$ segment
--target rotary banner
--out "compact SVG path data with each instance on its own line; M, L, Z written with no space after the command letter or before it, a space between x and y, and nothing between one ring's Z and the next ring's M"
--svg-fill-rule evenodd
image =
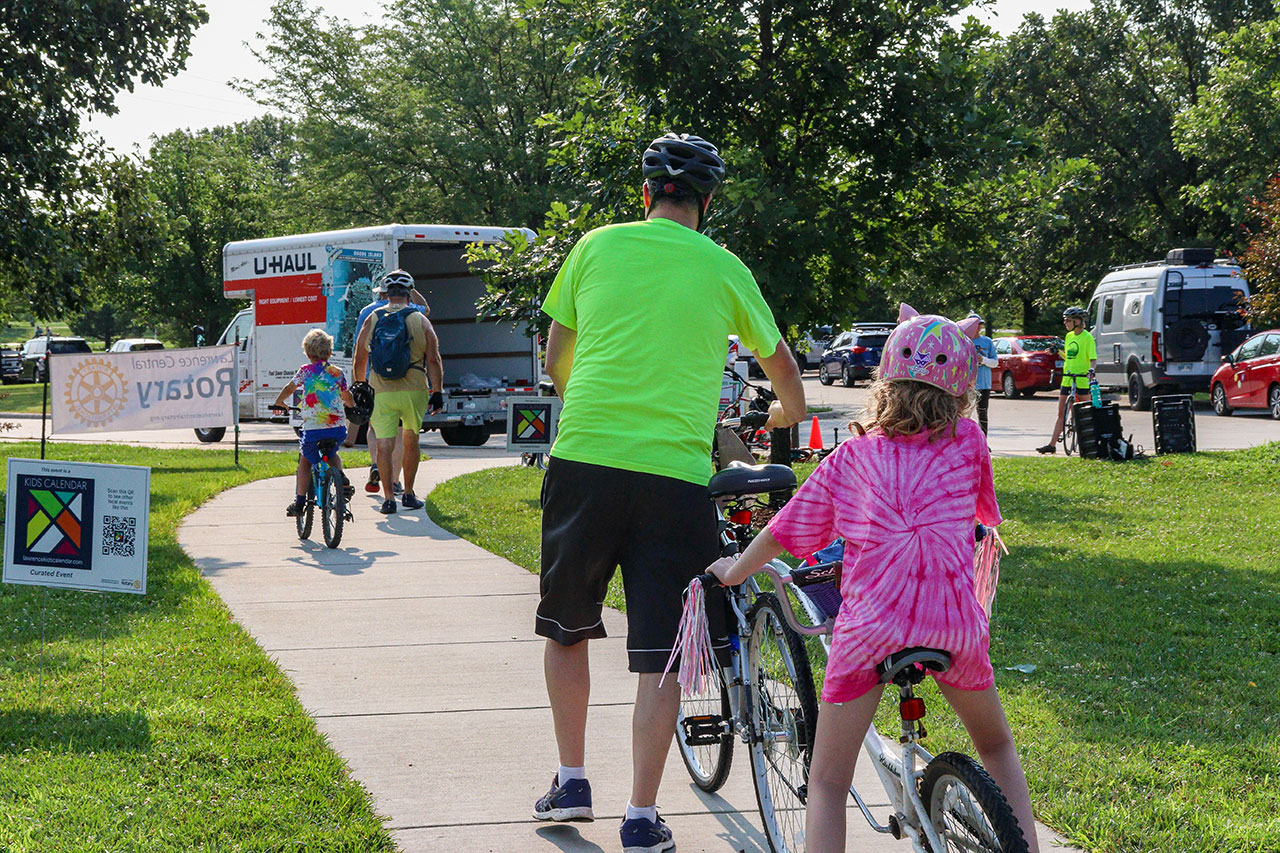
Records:
M53 434L180 428L211 428L233 424L237 402L237 347L231 346L135 352L50 355L49 390Z

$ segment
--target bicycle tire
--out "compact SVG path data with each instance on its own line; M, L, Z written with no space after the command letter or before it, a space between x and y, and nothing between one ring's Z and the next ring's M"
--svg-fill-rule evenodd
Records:
M314 482L316 470L313 465L312 472L312 478L313 482L306 500L305 505L301 513L295 517L296 526L299 539L304 540L309 539L313 526L315 504L314 495L315 489Z
M750 680L748 726L753 780L766 836L772 853L803 853L807 782L818 712L811 670L802 640L785 621L780 600L772 593L761 593L747 615L751 630L746 649L746 678Z
M341 482L331 467L325 471L321 493L321 514L323 535L326 546L332 549L339 547L343 531L345 510Z
M725 671L721 668L717 673L716 690L696 695L682 694L679 711L676 737L681 757L691 778L699 789L709 793L717 791L726 781L732 765L734 737L731 725L731 709L728 689L724 682ZM707 717L718 717L725 724L724 731L717 743L693 745L686 742L685 718L690 717Z
M926 767L922 778L920 793L929 820L946 850L982 851L986 853L1026 853L1029 849L1025 836L1000 788L978 762L962 753L948 752L937 755Z
M1068 398L1068 406L1064 420L1063 443L1064 452L1068 456L1072 455L1076 449L1078 437L1076 429L1074 410L1075 399L1073 395Z

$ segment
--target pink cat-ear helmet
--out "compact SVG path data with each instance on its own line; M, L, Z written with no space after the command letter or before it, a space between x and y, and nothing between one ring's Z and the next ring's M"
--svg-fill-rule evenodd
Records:
M905 303L901 303L897 326L890 335L883 349L878 378L889 381L907 380L927 383L957 397L964 396L977 380L978 357L972 341L978 334L980 319L968 318L958 323L937 315L922 315Z

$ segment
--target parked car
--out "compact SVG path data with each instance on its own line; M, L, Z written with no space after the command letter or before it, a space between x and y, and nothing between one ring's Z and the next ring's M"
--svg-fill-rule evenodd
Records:
M18 381L21 376L22 359L20 351L15 348L6 346L0 349L0 381L7 384Z
M821 326L804 332L800 339L793 345L793 352L801 373L808 369L813 369L819 367L822 361L822 354L829 345L833 335L832 326Z
M1222 357L1223 363L1211 378L1210 393L1215 414L1229 416L1235 408L1255 408L1268 409L1272 417L1280 420L1280 329L1273 329L1251 336L1233 352Z
M86 353L91 352L90 345L81 337L39 337L30 339L24 343L21 357L22 361L20 379L24 381L41 382L45 381L47 374L47 354Z
M1060 337L1035 335L1003 337L994 339L999 366L992 369L992 390L999 389L1006 398L1012 399L1018 396L1029 397L1038 391L1054 390L1061 386L1063 362L1060 355L1065 343Z
M862 324L835 337L828 349L824 351L819 368L819 381L824 385L831 385L838 378L845 387L853 387L858 379L870 379L879 364L883 348L894 325L890 323Z
M159 340L144 338L127 338L118 340L112 344L108 351L113 353L120 352L131 352L160 350L164 349L164 345Z
M1246 304L1250 291L1239 266L1230 259L1217 259L1213 249L1187 248L1170 250L1164 260L1116 267L1100 280L1089 303L1089 326L1098 346L1097 375L1102 385L1127 391L1132 409L1148 410L1154 393L1179 391L1189 393L1203 390L1217 370L1222 355L1233 351L1252 334L1247 324Z

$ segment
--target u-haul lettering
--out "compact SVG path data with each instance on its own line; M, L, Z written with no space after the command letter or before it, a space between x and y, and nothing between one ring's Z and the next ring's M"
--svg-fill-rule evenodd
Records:
M253 258L254 276L280 275L293 272L311 272L320 270L313 260L313 253L309 251L293 253L267 255Z

